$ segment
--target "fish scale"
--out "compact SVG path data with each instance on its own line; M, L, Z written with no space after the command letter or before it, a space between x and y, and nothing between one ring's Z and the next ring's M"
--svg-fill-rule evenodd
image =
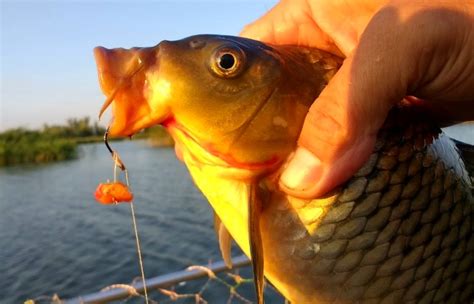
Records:
M472 181L474 164L474 148L445 137L427 116L407 101L403 101L392 110L377 138L373 152L363 166L349 181L321 198L304 200L289 196L278 189L278 177L287 158L295 149L300 131L310 106L340 67L343 60L321 50L296 46L269 45L245 38L215 35L198 35L175 41L164 41L152 48L114 49L96 48L95 53L102 90L108 98L102 110L112 103L114 119L110 127L111 135L130 136L144 128L161 123L175 140L178 157L185 163L196 185L204 194L215 211L220 248L227 265L231 265L230 252L231 237L252 260L258 303L263 303L263 275L292 303L465 303L474 300L474 257ZM233 57L234 65L229 69L220 65L223 54Z
M266 204L262 222L263 240L265 251L266 271L288 286L296 284L303 285L298 292L290 290L290 299L297 303L321 302L334 303L344 302L363 303L464 303L473 298L474 271L471 266L473 262L473 201L468 189L465 173L456 176L456 172L464 172L460 160L446 155L455 155L454 147L445 136L441 135L431 144L420 145L420 137L425 136L429 139L430 134L422 134L409 138L400 136L400 130L391 136L390 130L383 130L377 141L378 148L358 173L334 194L321 200L299 200L292 197L286 201L278 200L283 206ZM393 137L404 142L398 150L394 145Z

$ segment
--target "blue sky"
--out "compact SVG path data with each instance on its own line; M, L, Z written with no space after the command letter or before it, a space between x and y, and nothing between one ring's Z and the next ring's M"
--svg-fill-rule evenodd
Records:
M1 71L0 130L21 126L33 128L39 127L46 123L51 124L64 122L67 118L89 116L95 118L104 99L99 89L92 51L95 46L116 47L151 46L164 39L173 40L195 34L210 33L237 35L243 26L260 16L275 4L277 0L238 1L84 1L10 1L1 0L1 50L0 67Z

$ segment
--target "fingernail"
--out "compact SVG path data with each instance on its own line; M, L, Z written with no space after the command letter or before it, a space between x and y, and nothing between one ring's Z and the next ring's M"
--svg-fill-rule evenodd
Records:
M315 155L305 148L298 147L293 157L289 162L280 179L281 184L285 187L292 190L303 191L313 187L321 175L321 162Z

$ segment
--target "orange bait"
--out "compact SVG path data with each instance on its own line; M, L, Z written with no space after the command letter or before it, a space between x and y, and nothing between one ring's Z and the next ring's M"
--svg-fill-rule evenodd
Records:
M128 174L126 169L118 154L111 148L108 142L108 137L109 129L108 127L104 135L104 142L107 148L111 154L114 161L114 182L100 183L96 189L94 196L97 201L103 204L113 204L123 202L131 202L133 198L133 195L129 188L128 183ZM117 181L117 168L120 168L125 174L127 184L122 183Z
M97 201L103 204L111 204L123 202L131 202L133 198L133 194L126 185L120 182L115 182L111 183L100 183L97 188L95 192L95 197Z

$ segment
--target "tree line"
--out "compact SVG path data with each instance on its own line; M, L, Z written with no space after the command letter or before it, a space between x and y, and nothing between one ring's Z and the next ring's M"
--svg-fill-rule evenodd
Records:
M44 163L63 160L73 159L77 157L77 145L83 143L95 142L102 141L105 128L99 125L97 121L92 122L88 116L81 118L71 118L66 120L65 124L61 125L54 125L44 124L39 130L33 130L21 127L4 131L0 133L0 167L10 165L30 163ZM173 143L166 131L160 126L150 128L134 137L143 139L147 139L152 146L171 146Z
M43 163L62 160L72 159L77 157L77 144L81 142L101 140L100 139L106 130L96 122L92 123L88 116L83 118L71 118L67 120L65 125L51 125L45 124L40 130L31 130L23 127L7 130L0 133L0 166L3 166L26 163Z

